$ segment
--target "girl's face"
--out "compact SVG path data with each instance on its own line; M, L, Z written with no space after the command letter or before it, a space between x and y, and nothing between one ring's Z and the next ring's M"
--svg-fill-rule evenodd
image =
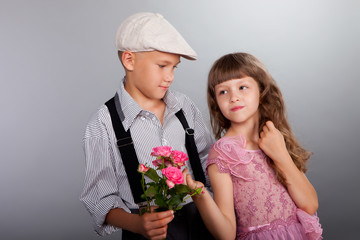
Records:
M224 116L233 124L245 124L251 121L258 121L259 117L258 109L260 96L259 87L256 81L251 77L246 77L239 79L234 79L226 81L216 85L215 88L216 100L221 111Z

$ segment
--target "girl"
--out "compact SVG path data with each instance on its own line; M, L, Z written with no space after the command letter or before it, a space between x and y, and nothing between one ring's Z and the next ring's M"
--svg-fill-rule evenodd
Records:
M210 71L208 78L208 103L212 128L216 138L220 139L210 149L207 165L207 169L214 195L212 199L206 189L204 194L192 197L209 231L218 239L249 239L321 239L322 231L316 213L318 202L316 191L304 174L307 170L305 165L310 156L309 152L302 148L293 134L285 115L285 105L280 90L261 62L252 55L245 53L236 53L223 56L215 62ZM191 177L186 175L188 187L195 188L202 183L193 181Z

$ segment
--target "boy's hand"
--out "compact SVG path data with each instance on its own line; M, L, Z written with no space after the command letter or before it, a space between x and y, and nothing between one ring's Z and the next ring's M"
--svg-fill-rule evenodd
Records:
M139 216L140 218L140 223L138 226L138 230L137 232L145 237L145 238L153 240L161 239L165 239L167 234L167 228L169 223L173 220L174 216L174 212L171 210L166 211L162 212L153 212L153 210L157 207L151 207L151 213L144 213L143 215Z
M264 152L267 156L268 156L276 163L283 160L283 159L287 159L289 156L282 133L275 127L272 121L267 121L263 128L261 133L260 134L260 138L258 142L259 146Z

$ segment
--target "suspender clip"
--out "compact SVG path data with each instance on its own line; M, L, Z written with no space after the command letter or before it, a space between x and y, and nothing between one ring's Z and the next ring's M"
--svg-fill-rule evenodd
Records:
M194 135L194 130L191 128L186 128L185 130L186 134L192 136L190 135Z
M118 147L122 147L133 144L132 138L130 137L126 137L124 138L118 139L117 141L117 145Z

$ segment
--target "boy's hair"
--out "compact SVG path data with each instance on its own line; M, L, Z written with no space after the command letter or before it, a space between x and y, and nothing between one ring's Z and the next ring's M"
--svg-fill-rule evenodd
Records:
M264 66L257 58L250 54L246 53L232 53L219 58L213 65L208 76L207 98L210 115L210 120L212 128L217 140L229 129L231 122L222 114L216 101L215 88L216 85L225 81L233 79L239 79L247 76L253 78L258 84L260 93L259 110L260 119L259 120L259 132L268 120L272 121L277 129L283 134L287 149L294 162L300 171L306 172L306 162L310 157L311 153L302 148L296 139L287 120L286 113L285 104L280 90L276 83ZM276 172L279 181L284 184L285 180L282 174L271 161L271 163Z

